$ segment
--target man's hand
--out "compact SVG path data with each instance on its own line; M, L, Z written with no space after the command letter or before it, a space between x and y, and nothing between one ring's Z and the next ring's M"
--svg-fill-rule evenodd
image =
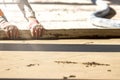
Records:
M29 18L29 26L31 34L33 38L38 39L43 36L44 33L45 35L45 30L43 26L39 23L37 19L33 18Z
M33 26L30 28L30 31L33 38L38 39L41 37L42 37L42 36L45 32L45 30L42 25L38 24Z
M6 26L5 25L4 30L8 39L17 39L19 34L19 31L17 27L18 26L12 25L11 24Z

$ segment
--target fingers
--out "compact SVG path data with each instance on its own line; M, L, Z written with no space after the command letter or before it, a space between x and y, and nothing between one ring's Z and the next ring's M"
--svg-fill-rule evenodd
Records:
M18 31L19 32L17 27L13 25L9 25L11 26L7 26L5 29L5 31L7 38L11 39L15 39L18 38L18 33L19 35Z
M34 28L36 29L32 29L34 30L33 32L33 36L36 40L37 39L43 35L41 35L42 33L42 29L40 28Z
M35 27L31 29L31 34L33 38L38 39L44 34L45 29L40 25L36 25Z
M13 25L9 25L7 26L6 26L4 30L6 34L7 38L12 39L17 39L19 35L19 31L17 27ZM34 27L30 29L32 37L36 39L39 39L42 35L43 37L44 32L45 34L45 28L44 30L43 26L39 25L38 25L34 26Z

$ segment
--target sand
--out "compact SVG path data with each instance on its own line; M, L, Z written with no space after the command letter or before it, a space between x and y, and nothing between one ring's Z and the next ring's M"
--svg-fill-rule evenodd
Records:
M1 43L0 44L9 44L9 48L11 44L11 50L12 48L12 44L18 44L16 45L26 44L38 44L40 45L36 47L41 48L40 44L49 44L53 45L58 44L56 45L67 44L76 44L77 46L77 42L80 45L102 45L101 49L102 48L104 48L104 44L105 45L116 45L117 47L116 51L114 50L114 46L113 48L113 52L109 52L112 50L108 50L105 52L100 52L96 50L96 52L94 51L90 51L88 52L86 47L86 51L53 51L44 51L40 49L41 50L29 51L19 50L19 51L12 49L14 50L4 51L4 46L0 47L1 51L0 52L0 78L30 78L49 79L61 79L65 78L72 79L120 79L120 60L119 44L120 39L105 39L101 40L93 39L83 40L85 39L78 40L80 39L76 40L72 40L32 40L14 41L1 41ZM68 47L72 50L74 50L74 48ZM97 47L94 47L94 49L97 49ZM33 46L32 46L34 50L35 47ZM105 42L106 42L108 43L105 44ZM20 47L18 48L22 48L23 47ZM24 47L26 45L22 46ZM79 48L82 49L82 48L83 47ZM2 50L3 48L3 52Z

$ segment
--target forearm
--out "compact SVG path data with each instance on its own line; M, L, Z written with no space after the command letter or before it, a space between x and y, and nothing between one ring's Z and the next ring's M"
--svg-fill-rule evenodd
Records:
M29 0L16 0L18 4L18 6L22 12L25 18L29 19L30 18L35 18L35 14L31 6L28 1Z
M7 20L5 16L4 15L3 11L0 9L0 28L3 28L5 23L7 22Z

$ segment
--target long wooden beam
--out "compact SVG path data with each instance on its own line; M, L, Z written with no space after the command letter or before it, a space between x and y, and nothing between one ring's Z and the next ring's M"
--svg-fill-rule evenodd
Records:
M61 39L76 38L109 38L116 37L120 37L120 29L50 29L52 30L47 30L45 34L46 35L44 35L38 39ZM19 31L19 35L20 35L18 39L33 39L31 36L30 31L28 30L21 30ZM0 30L0 39L7 39L3 30Z

